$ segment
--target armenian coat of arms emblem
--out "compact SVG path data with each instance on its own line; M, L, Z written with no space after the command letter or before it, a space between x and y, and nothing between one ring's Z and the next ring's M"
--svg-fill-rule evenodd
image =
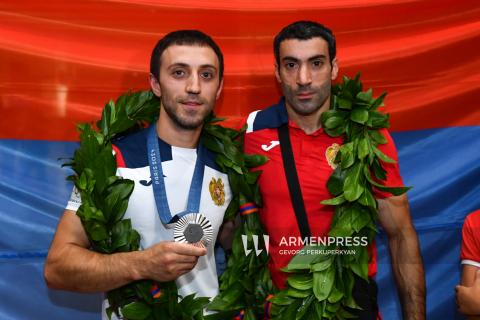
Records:
M335 159L337 154L340 149L341 146L339 144L335 143L334 143L326 149L325 154L326 159L331 168L335 170L337 166L336 162L335 164Z
M221 178L215 179L213 177L209 184L209 189L211 197L216 206L222 206L225 202L225 193L224 184Z

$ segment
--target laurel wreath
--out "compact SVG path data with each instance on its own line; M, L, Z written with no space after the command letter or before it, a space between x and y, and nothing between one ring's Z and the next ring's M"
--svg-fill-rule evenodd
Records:
M220 294L210 302L208 298L191 296L179 297L175 281L158 283L150 280L137 281L106 293L110 306L107 310L108 315L121 314L126 319L232 319L254 320L269 317L276 319L343 319L353 317L346 308L359 308L352 296L355 274L368 281L369 254L366 247L355 246L355 255L313 255L297 254L283 271L290 273L286 289L279 291L273 288L267 265L268 257L265 249L257 256L255 251L246 256L241 236L246 237L248 246L252 247L253 235L261 235L265 232L254 209L248 214L241 215L241 225L235 233L231 253L227 258L227 268L220 278ZM344 141L334 161L337 167L328 181L327 188L334 198L322 201L322 204L335 206L335 212L329 235L335 237L366 236L370 244L377 232L378 206L373 194L373 187L397 195L408 191L405 187L386 187L379 183L387 178L381 162L395 162L379 150L376 146L388 142L378 129L389 127L388 116L376 110L383 105L384 94L374 100L371 89L364 92L358 75L353 79L343 77L343 82L332 88L331 109L321 114L324 131L332 137L343 136ZM90 241L92 250L106 254L139 250L140 236L132 227L130 219L123 219L134 185L133 181L116 176L116 161L112 151L112 142L115 138L143 128L154 121L159 113L159 100L149 91L123 94L114 102L107 103L95 128L89 124L78 125L80 133L80 145L70 163L65 164L73 169L75 174L69 177L80 192L82 204L77 211ZM202 137L206 147L216 154L216 162L228 176L233 198L225 213L225 220L234 220L241 207L253 203L261 207L261 199L257 181L260 172L248 170L266 162L266 158L259 155L247 155L243 153L243 130L238 131L217 125L219 120L212 115L207 121L202 131ZM303 248L315 250L342 249L337 247L317 245ZM205 308L216 311L216 314L204 315Z

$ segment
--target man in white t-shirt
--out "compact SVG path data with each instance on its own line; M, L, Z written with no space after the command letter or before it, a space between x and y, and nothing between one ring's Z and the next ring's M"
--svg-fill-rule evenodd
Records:
M150 72L150 88L161 100L159 120L153 127L114 141L114 149L117 161L117 175L133 180L135 184L124 218L131 218L132 226L141 234L141 248L144 250L106 255L89 250L90 244L81 222L76 212L81 203L75 189L60 221L46 261L44 274L48 287L81 292L104 292L120 287L136 280L149 279L162 282L175 280L181 297L195 292L199 296L212 297L218 294L218 285L213 246L223 219L224 213L231 199L231 193L228 183L228 176L219 170L211 153L198 143L205 118L210 114L221 92L223 84L223 56L218 46L207 34L193 30L171 32L158 42L152 53ZM174 225L163 220L152 190L151 172L149 164L150 142L154 138L160 156L165 193L169 208L172 214L184 211L189 205L189 192L198 158L202 153L203 178L196 179L202 184L199 199L199 211L209 222L212 241L204 248L174 241ZM211 184L223 194L220 198L208 188Z

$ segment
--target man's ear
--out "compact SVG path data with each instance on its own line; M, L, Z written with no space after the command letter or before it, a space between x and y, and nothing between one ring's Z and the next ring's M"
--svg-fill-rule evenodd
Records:
M275 65L275 75L278 82L281 83L280 73L279 66L276 62Z
M334 58L331 64L332 64L331 80L333 81L334 80L337 78L338 74L339 67L338 66L338 62L337 58Z
M149 79L151 88L153 93L158 97L161 97L161 90L158 79L152 74L150 73Z
M220 96L223 89L224 79L222 78L221 82L220 80L219 88L217 90L216 96L216 100L218 100Z

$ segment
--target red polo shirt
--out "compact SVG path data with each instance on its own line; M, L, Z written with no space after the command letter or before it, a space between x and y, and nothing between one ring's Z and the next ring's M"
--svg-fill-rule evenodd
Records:
M480 269L480 210L477 210L466 217L462 230L462 239L461 254L462 264L473 265Z
M289 121L283 98L280 103L263 110L250 114L247 120L248 127L245 136L245 152L249 154L254 153L267 156L269 161L257 169L263 171L259 180L260 188L263 199L263 207L260 211L261 220L270 239L269 253L271 257L269 267L274 284L279 288L283 288L288 275L279 270L286 266L294 255L294 251L303 248L302 244L284 246L289 237L301 238L295 214L292 205L285 175L279 142L277 128L288 123L290 136L296 167L311 233L313 237L322 237L328 234L333 216L333 206L321 205L321 201L332 197L326 186L327 181L334 170L327 158L333 159L331 155L342 143L342 137L333 138L324 133L322 128L308 135L291 121ZM381 163L387 172L386 186L402 186L402 181L397 164ZM397 160L397 154L392 139L386 130L381 130L389 142L378 147L390 157ZM376 272L376 250L374 244L371 249L372 258L369 268L369 275L373 276ZM377 198L390 196L380 192L375 192Z

